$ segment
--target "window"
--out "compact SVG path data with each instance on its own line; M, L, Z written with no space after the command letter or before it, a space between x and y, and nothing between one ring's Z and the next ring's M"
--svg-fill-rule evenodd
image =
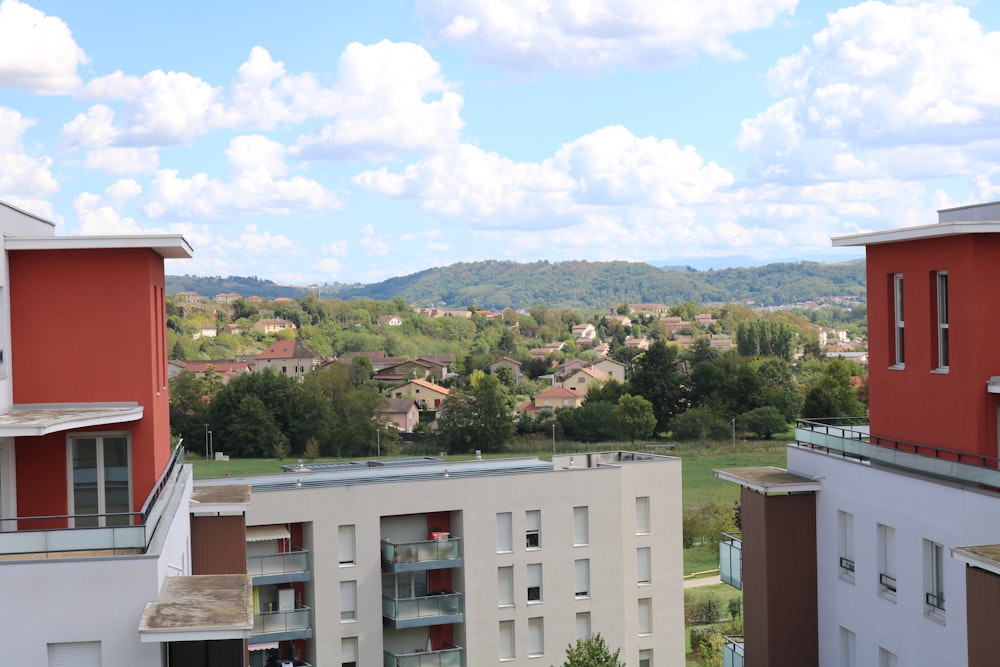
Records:
M943 271L936 274L936 289L937 301L936 305L937 337L937 370L947 370L950 364L949 345L948 285L948 273Z
M897 667L898 661L897 656L893 653L881 647L879 649L879 667Z
M340 584L340 595L341 621L357 620L357 581L342 581Z
M514 596L513 567L508 566L498 567L498 606L502 607L514 605Z
M86 527L114 525L128 525L130 521L131 501L129 451L129 437L125 435L109 435L99 436L90 435L85 436L71 436L69 440L69 454L71 469L71 514L93 516L75 516L74 527Z
M938 618L943 618L945 610L944 582L943 569L944 564L943 557L943 545L928 540L924 540L924 567L925 613Z
M589 559L580 559L575 561L575 596L579 598L582 597L589 597L590 593L589 580Z
M895 601L896 597L895 560L895 539L894 528L880 524L877 524L877 547L879 596Z
M573 511L574 523L574 535L573 533L574 546L581 546L589 544L589 509L585 506L574 507Z
M51 643L47 645L48 653L48 667L101 667L101 642L72 642L70 643Z
M637 583L642 584L647 584L651 582L651 547L641 547L636 549L637 565Z
M540 548L541 510L526 511L526 529L525 533L526 537L526 548L531 549Z
M639 635L647 635L652 634L653 630L652 619L652 598L643 598L638 600L638 614L637 623Z
M341 667L356 667L358 658L358 637L344 637L341 641Z
M542 600L542 564L528 564L527 569L527 598L528 602L538 602Z
M639 655L639 667L653 667L653 662L652 657L653 653L652 649L646 649L644 650L640 650Z
M853 517L851 513L838 510L837 514L838 526L838 550L839 554L838 565L839 577L843 580L853 584L855 567L854 560L854 538Z
M893 366L901 369L905 366L904 312L903 289L903 274L897 273L892 276L892 291L893 297L892 301L894 329L893 350Z
M636 497L636 534L648 534L651 532L650 527L650 512L649 497Z
M338 527L339 553L339 564L342 566L354 565L356 561L355 540L355 525L342 525Z
M514 621L499 621L499 660L511 660L515 659L515 648L514 625Z
M585 641L591 639L591 617L590 612L580 612L576 614L576 639Z
M856 650L856 637L855 633L843 627L840 627L840 663L841 667L857 667Z
M544 631L543 618L538 617L528 619L529 643L529 657L536 657L544 655Z
M509 513L497 513L497 526L496 530L497 536L497 553L508 553L513 551L512 524L512 515Z

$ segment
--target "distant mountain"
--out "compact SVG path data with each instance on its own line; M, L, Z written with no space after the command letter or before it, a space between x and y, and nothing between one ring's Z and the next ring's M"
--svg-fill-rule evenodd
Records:
M752 301L761 305L779 305L804 301L825 296L863 296L865 292L865 265L863 260L828 264L816 262L777 263L756 267L699 271L689 267L662 269L645 263L580 261L520 263L505 261L487 261L454 264L368 285L335 284L309 288L284 286L255 278L203 278L188 276L167 278L167 292L192 291L208 297L227 292L272 299L281 296L295 298L319 290L323 298L390 300L398 296L415 305L460 308L472 305L485 309L528 308L540 304L555 308L571 308L590 313L620 302L677 304L690 300L700 303Z

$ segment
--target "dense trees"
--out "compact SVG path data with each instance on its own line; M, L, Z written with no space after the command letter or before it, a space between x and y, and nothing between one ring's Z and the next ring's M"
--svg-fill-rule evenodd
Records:
M505 385L496 376L480 375L468 391L454 390L443 404L438 416L439 441L442 447L451 453L461 453L479 450L486 452L501 451L514 432L513 411L513 398Z
M628 382L630 393L644 397L652 406L656 419L656 432L667 432L672 418L688 408L688 393L680 367L680 361L677 347L658 340L634 360L634 368Z

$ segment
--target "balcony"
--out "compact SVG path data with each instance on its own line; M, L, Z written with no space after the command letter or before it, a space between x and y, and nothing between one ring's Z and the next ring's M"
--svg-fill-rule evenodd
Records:
M382 554L382 568L384 572L391 572L395 573L448 568L457 568L462 566L460 537L450 537L443 539L426 540L407 542L394 542L387 540L381 540Z
M250 556L246 557L246 568L247 574L252 575L254 586L272 584L307 581L311 579L311 574L308 559L308 551L299 549L289 552Z
M719 541L720 575L721 581L738 589L742 589L742 544L741 533L723 533L723 538Z
M982 455L907 442L871 434L867 424L852 424L850 419L837 419L827 423L805 420L798 420L795 431L796 444L800 447L819 449L848 458L880 463L918 473L944 478L964 484L1000 488L1000 460Z
M144 553L148 547L165 509L174 495L187 482L184 473L184 449L178 445L167 466L148 496L141 510L137 512L108 514L28 516L0 518L0 536L0 555L17 555L27 558L46 557L50 554L78 551L105 551L112 555L131 555Z
M461 667L462 661L462 648L447 643L445 649L432 651L420 651L412 653L400 654L384 651L383 667Z
M254 621L252 633L249 642L251 644L308 638L312 638L311 619L311 608L303 606L292 610L258 613L254 615Z
M463 622L462 597L460 593L446 591L428 596L403 599L396 599L388 597L383 597L383 618L391 627L398 629L457 623Z
M744 644L742 635L735 635L733 636L724 636L725 642L722 647L723 667L744 667Z

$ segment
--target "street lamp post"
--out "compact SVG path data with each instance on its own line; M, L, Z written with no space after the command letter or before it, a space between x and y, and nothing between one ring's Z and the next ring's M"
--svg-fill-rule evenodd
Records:
M207 461L209 458L209 433L208 428L209 424L205 422L205 460Z
M735 448L736 442L736 435L735 418L733 418L732 421L732 439L733 445Z
M555 441L556 433L556 424L553 420L552 427L552 453L554 457L556 450L556 439Z

